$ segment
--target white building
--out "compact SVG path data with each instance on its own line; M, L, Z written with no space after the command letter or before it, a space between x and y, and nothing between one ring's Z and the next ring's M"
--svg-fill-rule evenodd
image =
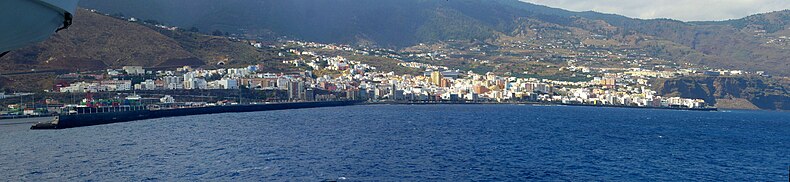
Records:
M108 69L107 72L108 75L112 76L116 76L121 75L121 72L118 71L113 69Z
M162 77L164 88L167 89L171 90L178 89L184 89L184 82L183 77L177 76L164 76L166 77Z
M221 79L223 80L219 80L218 83L219 84L221 89L239 89L238 81L234 79Z
M60 91L64 93L85 93L89 92L94 93L96 92L107 91L107 88L97 83L96 83L77 82L79 83L74 83L67 87L63 87Z
M157 88L156 83L152 80L149 79L139 84L135 84L134 89L137 90L156 90Z
M184 82L184 89L208 89L208 82L203 78L192 78L190 79L186 79Z
M142 66L125 66L121 68L128 74L131 75L140 75L145 74L145 68L144 70Z
M132 90L132 81L130 80L106 80L100 82L101 86L104 86L109 91L127 91Z

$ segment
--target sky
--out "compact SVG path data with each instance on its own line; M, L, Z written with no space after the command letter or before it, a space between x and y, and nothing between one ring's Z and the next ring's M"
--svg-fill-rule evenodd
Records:
M522 1L575 11L593 11L617 14L635 18L647 19L660 18L668 18L686 21L704 21L719 20L738 19L755 14L781 10L790 9L790 0L522 0Z

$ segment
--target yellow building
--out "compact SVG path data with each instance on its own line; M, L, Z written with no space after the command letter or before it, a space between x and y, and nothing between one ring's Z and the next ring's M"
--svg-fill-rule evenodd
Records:
M436 85L441 85L441 82L443 78L443 76L440 71L435 71L431 73L431 82Z

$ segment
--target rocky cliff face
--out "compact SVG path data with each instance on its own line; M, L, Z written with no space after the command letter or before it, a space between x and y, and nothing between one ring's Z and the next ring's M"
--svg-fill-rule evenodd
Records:
M787 90L788 86L775 80L759 77L687 77L685 78L663 79L655 81L654 88L661 95L703 99L707 102L713 104L718 104L717 100L724 99L732 99L745 100L753 104L735 105L730 105L726 107L746 109L755 106L761 109L772 110L790 110L790 94Z

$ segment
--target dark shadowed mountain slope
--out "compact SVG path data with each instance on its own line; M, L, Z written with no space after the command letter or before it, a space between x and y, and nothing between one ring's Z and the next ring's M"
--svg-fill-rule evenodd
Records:
M95 14L82 10L77 13L78 19L71 28L56 34L47 41L21 49L13 51L6 56L0 59L0 66L4 72L37 69L68 69L95 70L107 68L112 66L135 65L155 65L173 59L193 58L192 54L182 49L177 42L146 27L105 16Z
M258 49L246 43L234 41L224 37L218 37L178 30L171 30L159 28L152 25L127 21L83 10L79 10L75 17L74 23L69 29L59 32L46 41L20 49L11 51L8 55L0 58L0 90L6 88L35 91L52 86L51 80L55 73L82 71L96 71L111 68L119 68L123 66L143 66L149 68L161 68L183 66L208 66L213 65L220 61L226 62L228 66L234 66L263 63L267 70L276 71L289 69L287 65L282 64L280 60L273 59L278 51L266 49ZM48 79L47 83L38 83Z
M547 23L570 28L580 28L636 47L650 50L654 56L675 61L706 65L716 68L731 68L755 71L762 70L781 75L790 75L790 48L778 40L789 34L788 26L788 11L784 11L751 16L742 19L716 22L684 22L665 19L643 20L616 15L591 12L575 12L512 0L307 0L277 1L273 0L82 0L82 6L144 19L152 19L183 27L196 27L205 32L219 30L256 36L273 35L320 42L374 45L389 47L406 47L419 43L450 40L478 40L495 39L503 35L512 36L527 24L538 25Z
M0 60L0 74L22 71L56 69L90 71L132 65L150 67L183 66L188 65L197 66L213 64L224 60L230 64L256 64L260 61L271 59L276 52L265 49L257 49L243 42L232 41L227 38L211 36L179 30L171 30L160 28L145 24L126 21L107 16L80 10L77 14L74 25L41 43L17 50L12 51Z

